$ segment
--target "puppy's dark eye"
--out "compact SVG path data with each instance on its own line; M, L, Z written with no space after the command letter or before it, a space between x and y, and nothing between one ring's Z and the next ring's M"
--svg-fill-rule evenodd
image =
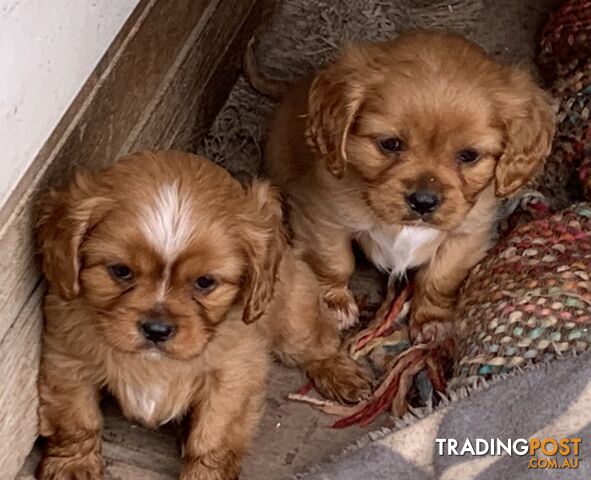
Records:
M480 158L480 154L478 150L470 148L469 149L465 149L458 152L456 157L459 162L466 163L472 163L476 161Z
M202 293L208 293L215 289L217 285L216 280L212 276L208 275L204 275L197 278L194 282L194 287Z
M402 151L404 147L402 140L397 137L386 137L378 139L378 144L381 150L386 153L396 153Z
M115 280L128 282L133 279L134 274L132 270L127 265L123 264L115 264L107 267L109 273Z

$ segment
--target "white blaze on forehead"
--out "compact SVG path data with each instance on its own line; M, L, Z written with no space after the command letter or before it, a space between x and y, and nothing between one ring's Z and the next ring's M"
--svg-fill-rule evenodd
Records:
M181 193L177 181L162 186L154 198L152 203L145 205L142 214L141 228L148 241L152 244L165 261L170 262L185 248L195 231L195 218L188 196Z

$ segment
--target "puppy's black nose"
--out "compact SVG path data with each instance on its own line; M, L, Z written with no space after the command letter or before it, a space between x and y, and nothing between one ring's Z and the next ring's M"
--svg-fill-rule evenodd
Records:
M166 341L173 335L175 330L174 326L161 319L149 319L140 324L139 330L145 338L156 343L161 343Z
M440 199L438 195L433 192L429 191L418 191L406 196L406 201L410 208L414 211L420 214L424 214L433 212L440 204Z

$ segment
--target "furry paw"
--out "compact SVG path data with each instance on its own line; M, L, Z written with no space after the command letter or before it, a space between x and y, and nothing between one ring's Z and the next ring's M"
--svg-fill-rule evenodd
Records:
M411 325L410 332L413 343L421 344L435 342L441 342L452 337L453 331L453 323L449 321L429 321L418 325Z
M307 373L319 393L325 398L337 401L344 404L354 404L369 397L372 391L372 384L371 377L368 371L357 363L344 352L340 350L337 354L326 359L312 362L307 367Z
M324 300L327 306L337 319L340 330L344 330L356 324L359 318L359 310L355 300L349 288L336 287L327 289L324 295Z
M186 458L180 477L180 480L238 480L240 472L239 465L234 462L230 462L224 465L221 465L216 461L209 462L207 457L203 458Z
M80 457L70 457L44 456L37 469L36 476L37 480L98 480L102 479L102 461L100 455L96 454L91 454Z

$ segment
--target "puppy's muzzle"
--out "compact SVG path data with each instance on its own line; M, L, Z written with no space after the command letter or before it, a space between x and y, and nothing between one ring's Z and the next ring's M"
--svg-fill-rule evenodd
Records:
M139 327L140 333L148 340L157 344L162 343L170 339L175 334L175 326L166 319L162 317L150 317L141 323Z
M441 200L437 194L428 190L420 190L412 193L406 196L405 200L410 209L421 215L431 213L439 207Z

